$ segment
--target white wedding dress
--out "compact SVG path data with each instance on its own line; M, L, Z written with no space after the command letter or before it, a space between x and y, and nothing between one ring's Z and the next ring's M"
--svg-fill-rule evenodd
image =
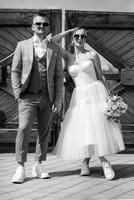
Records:
M73 65L69 67L69 72L73 79L76 87L74 89L71 100L70 105L65 115L65 116L54 152L58 157L63 159L68 160L82 159L86 157L91 157L91 155L99 156L103 156L107 155L114 154L125 149L121 131L118 123L111 122L107 120L104 114L104 104L106 97L108 94L102 82L97 80L94 66L92 60L88 60L80 64Z

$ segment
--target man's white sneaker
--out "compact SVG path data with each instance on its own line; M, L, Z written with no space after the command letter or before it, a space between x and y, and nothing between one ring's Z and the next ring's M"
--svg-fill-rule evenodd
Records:
M50 176L47 172L44 172L43 166L40 164L35 162L35 163L32 168L32 174L35 178L36 177L43 179L47 179L51 177Z
M18 166L16 170L16 172L13 177L12 179L12 183L14 183L19 184L24 182L25 176L25 170L23 166Z

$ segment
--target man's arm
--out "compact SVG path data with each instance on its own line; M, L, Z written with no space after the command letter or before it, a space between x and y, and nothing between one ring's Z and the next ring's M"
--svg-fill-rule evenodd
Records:
M13 90L14 95L16 100L19 98L19 94L21 85L21 77L22 65L22 61L21 46L19 42L17 46L18 47L16 47L13 59L11 73L11 82Z
M54 105L57 109L56 112L59 112L61 108L63 99L63 70L62 65L61 58L57 53L57 60L55 69L54 82L55 86L54 84L55 90L55 100Z

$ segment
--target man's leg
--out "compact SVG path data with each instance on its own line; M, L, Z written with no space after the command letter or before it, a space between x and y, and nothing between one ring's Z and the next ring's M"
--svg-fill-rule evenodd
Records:
M46 160L46 156L48 148L49 137L50 133L50 128L52 123L52 119L53 113L52 115L51 105L50 101L46 98L44 100L44 105L42 109L40 106L40 110L38 110L37 118L38 126L38 134L36 146L35 159L35 166L33 167L33 171L35 171L35 173L32 173L41 178L47 178L50 176L46 173L44 173L44 171L41 165L40 164L41 162Z
M46 104L48 105L46 107L39 111L37 119L38 121L38 136L37 140L36 149L35 160L40 162L44 160L46 160L46 156L47 152L49 139L51 123L52 123L52 113L50 104Z
M27 100L19 100L18 104L19 118L19 124L18 131L16 139L16 159L18 163L18 166L15 174L12 180L13 183L22 183L25 177L24 164L25 163L27 159L27 155L28 147L29 136L32 126L34 119L34 118L36 111L36 107L30 104L29 103Z
M29 140L29 134L30 134L34 119L36 111L36 107L30 104L29 101L25 100L20 100L18 104L19 114L19 124L18 131L16 139L16 159L18 163L23 163L27 161L28 144Z

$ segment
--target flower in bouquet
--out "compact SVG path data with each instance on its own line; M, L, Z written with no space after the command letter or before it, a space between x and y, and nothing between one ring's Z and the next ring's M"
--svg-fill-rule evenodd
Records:
M123 101L122 97L115 95L113 96L109 96L106 98L105 107L105 113L104 113L106 116L108 120L113 120L115 122L119 122L119 117L124 113L125 113L128 107L126 103Z

